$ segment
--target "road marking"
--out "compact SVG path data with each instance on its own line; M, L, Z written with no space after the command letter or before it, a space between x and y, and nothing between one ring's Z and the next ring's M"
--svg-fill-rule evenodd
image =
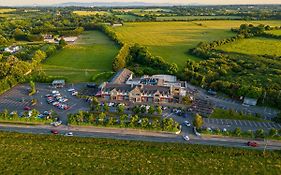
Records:
M262 122L263 126L268 127L264 122Z
M254 126L257 127L258 127L257 122L253 122Z
M238 125L236 120L234 120L235 125Z
M251 127L252 127L252 122L251 121L247 121Z

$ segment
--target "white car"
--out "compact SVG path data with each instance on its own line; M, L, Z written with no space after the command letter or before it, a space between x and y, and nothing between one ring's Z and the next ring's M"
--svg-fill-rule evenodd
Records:
M72 91L72 96L74 96L78 95L78 92L76 91Z
M201 135L196 129L196 127L194 127L193 130L196 136L201 136Z
M73 88L69 89L66 91L71 92L76 90Z
M188 127L192 126L191 125L188 121L184 121L184 124Z
M183 138L184 140L189 141L191 139L186 135L184 135Z
M58 94L60 92L55 90L51 92L53 93L51 94Z
M64 135L66 136L73 136L73 133L71 132L69 132Z
M52 122L51 125L56 126L56 127L62 124L62 121L55 121L57 122Z

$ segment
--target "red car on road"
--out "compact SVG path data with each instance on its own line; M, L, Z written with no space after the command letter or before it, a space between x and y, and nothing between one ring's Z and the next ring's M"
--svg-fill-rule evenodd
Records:
M249 141L248 143L247 141L247 145L253 147L257 147L258 145L258 143L253 141Z
M58 131L56 130L51 130L51 133L56 135L57 133L58 135Z
M26 106L25 105L24 110L28 110L28 111L32 109L28 106Z

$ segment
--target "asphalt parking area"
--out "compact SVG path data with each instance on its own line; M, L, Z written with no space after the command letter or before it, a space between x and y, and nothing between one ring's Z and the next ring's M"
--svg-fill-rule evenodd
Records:
M79 84L75 85L67 85L62 88L55 88L47 84L36 83L36 88L37 92L35 95L31 96L28 95L29 89L29 84L23 84L16 86L0 96L0 111L6 109L11 112L12 111L16 111L20 113L24 111L24 107L28 106L41 112L52 110L56 112L61 120L65 123L67 122L67 115L70 113L75 113L81 110L89 110L89 104L85 100L77 98L76 96L72 96L70 92L66 91L70 88L73 88L79 91L86 86ZM65 110L59 108L47 103L47 99L45 96L48 94L52 94L52 90L57 90L63 97L69 99L65 104L69 105L69 109ZM33 106L31 104L32 99L37 99L37 104Z
M281 129L281 124L276 123L272 122L262 122L243 120L239 120L221 119L216 119L204 118L204 125L207 127L213 126L222 127L229 127L233 128L240 127L243 131L243 129L246 130L253 129L251 130L261 129L268 130L272 128Z

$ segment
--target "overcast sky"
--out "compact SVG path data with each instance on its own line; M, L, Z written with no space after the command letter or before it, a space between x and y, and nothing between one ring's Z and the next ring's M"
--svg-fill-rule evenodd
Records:
M183 3L187 4L191 3L206 4L281 4L281 0L0 0L0 6L4 6L23 5L28 5L39 4L46 5L62 3L67 2L117 2L149 2L156 3L154 2L165 3L179 3L183 4Z

